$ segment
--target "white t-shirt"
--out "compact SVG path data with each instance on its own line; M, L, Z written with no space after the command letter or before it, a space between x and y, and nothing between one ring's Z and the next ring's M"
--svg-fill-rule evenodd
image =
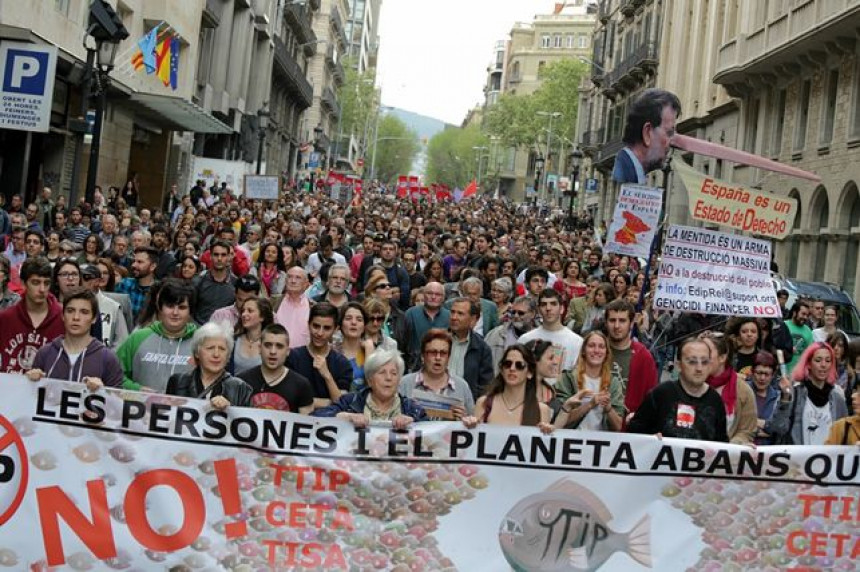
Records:
M539 339L548 341L562 349L562 371L572 371L576 363L580 353L583 342L583 338L566 327L553 331L547 330L543 327L539 327L524 334L519 338L518 343L525 344L533 340Z
M309 256L305 269L308 273L315 277L318 276L320 270L323 264L320 254L315 252ZM337 264L346 264L346 260L344 256L339 253L333 251L331 257Z
M804 445L823 445L827 438L832 424L832 420L829 401L824 406L820 407L815 406L811 400L807 399L803 412L802 423L802 440Z
M603 430L603 418L605 414L602 408L598 406L590 410L581 421L578 429L583 430L598 431ZM594 395L590 399L594 399L599 392L601 379L595 378L585 375L584 378L584 387L579 389L588 389L592 391Z

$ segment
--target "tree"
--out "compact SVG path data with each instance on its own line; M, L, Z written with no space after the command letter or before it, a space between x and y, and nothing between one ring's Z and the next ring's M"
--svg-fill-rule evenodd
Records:
M354 135L362 141L372 136L373 122L378 111L378 93L375 87L375 69L369 68L362 73L358 72L355 58L343 58L341 62L344 68L344 82L338 90L337 96L341 109L339 132L344 136Z
M418 135L414 131L410 130L402 120L391 114L385 114L378 119L377 133L375 138L376 148L374 149L374 140L369 141L370 146L369 151L371 159L374 163L374 178L385 183L393 182L398 175L408 173L420 147Z
M585 64L576 59L571 58L556 61L546 67L542 73L542 84L534 93L523 95L504 94L486 113L484 128L489 134L499 137L502 144L522 149L536 148L544 152L547 138L548 118L537 115L538 111L562 113L553 123L553 151L557 148L562 136L572 141L574 136L578 110L578 92L581 80L587 71Z
M428 181L447 185L451 188L459 187L464 188L477 174L479 156L488 154L486 150L473 148L478 147L489 148L489 138L475 126L469 126L465 128L448 128L434 135L428 143L426 177ZM486 160L482 158L484 164L486 169Z

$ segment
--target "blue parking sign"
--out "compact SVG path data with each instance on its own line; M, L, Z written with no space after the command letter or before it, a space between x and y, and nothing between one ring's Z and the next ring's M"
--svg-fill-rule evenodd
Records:
M45 132L49 130L53 96L57 51L56 46L3 41L0 45L0 101L0 128Z

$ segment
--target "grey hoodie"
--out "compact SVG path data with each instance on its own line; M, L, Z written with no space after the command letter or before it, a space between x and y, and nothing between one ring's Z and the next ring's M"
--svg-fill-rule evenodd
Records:
M96 377L101 379L105 386L118 387L123 383L123 370L115 354L100 341L93 339L72 366L69 356L63 345L64 336L60 336L49 344L40 348L36 354L33 364L33 369L41 369L47 378L57 379L80 382L87 377Z

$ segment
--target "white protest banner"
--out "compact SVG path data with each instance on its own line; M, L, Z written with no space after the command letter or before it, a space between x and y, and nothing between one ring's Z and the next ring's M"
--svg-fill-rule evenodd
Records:
M244 196L249 199L268 200L277 200L279 197L279 178L276 176L254 175L244 175Z
M345 421L235 407L219 412L204 400L104 389L91 393L81 384L46 380L33 384L21 376L0 375L4 391L0 410L0 565L11 570L157 570L178 569L207 570L390 570L398 572L448 570L660 570L785 569L796 566L853 571L860 557L858 456L855 447L750 447L617 433L561 430L545 436L535 428L482 425L471 431L458 422L415 423L406 433L379 426L359 430Z
M41 45L3 41L0 45L0 128L29 131L49 132L57 56L57 47L52 45Z
M621 187L613 216L607 236L607 240L604 250L608 252L648 259L650 250L657 227L662 206L662 189L658 188L636 185L626 184Z
M770 241L699 228L671 225L668 231L660 265L656 295L653 301L653 308L722 315L774 318L782 316L770 275L770 266L772 245Z

